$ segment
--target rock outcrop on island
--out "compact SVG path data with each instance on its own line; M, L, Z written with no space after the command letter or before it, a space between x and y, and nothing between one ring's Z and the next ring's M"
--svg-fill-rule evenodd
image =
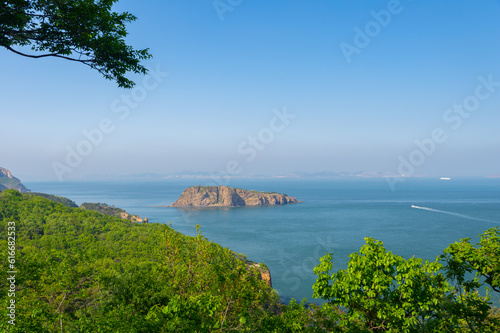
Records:
M173 207L227 207L250 206L281 205L300 202L296 198L283 194L272 192L265 192L251 191L237 188L233 188L226 186L196 186L185 189L179 199L170 206Z
M11 189L13 189L23 193L30 192L21 182L18 178L14 177L10 171L4 168L0 168L0 192L4 190Z

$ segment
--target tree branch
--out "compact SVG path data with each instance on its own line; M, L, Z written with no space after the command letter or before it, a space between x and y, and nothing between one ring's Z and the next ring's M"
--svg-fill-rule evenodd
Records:
M68 60L77 62L81 62L85 64L90 66L90 64L87 64L93 62L93 60L84 60L76 59L58 54L51 54L35 55L31 55L20 52L10 47L11 46L1 45L5 47L9 50L19 55L25 56L26 57L39 59L38 58L52 57L56 57Z

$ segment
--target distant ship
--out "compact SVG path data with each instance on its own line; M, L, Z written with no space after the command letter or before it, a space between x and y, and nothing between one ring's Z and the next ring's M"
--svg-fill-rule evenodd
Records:
M447 177L441 177L440 180L451 180L451 178Z

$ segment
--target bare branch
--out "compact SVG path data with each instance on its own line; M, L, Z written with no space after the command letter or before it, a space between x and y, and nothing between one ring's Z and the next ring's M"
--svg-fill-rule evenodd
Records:
M1 45L5 47L9 50L19 55L26 56L24 57L34 58L39 59L37 58L54 57L62 58L64 59L77 62L81 62L86 64L90 66L89 62L90 63L93 62L93 59L85 60L76 59L58 54L52 54L54 53L49 54L37 55L31 55L20 52L8 46L4 45Z

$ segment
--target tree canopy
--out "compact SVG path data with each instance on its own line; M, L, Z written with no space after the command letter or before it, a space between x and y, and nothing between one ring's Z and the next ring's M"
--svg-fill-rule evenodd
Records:
M357 252L351 254L347 268L330 274L333 265L331 253L326 255L320 259L321 263L313 270L318 277L313 287L315 297L324 299L334 306L338 306L347 310L338 314L338 326L348 332L498 332L500 323L491 302L489 295L481 295L479 289L485 284L494 290L498 288L498 261L500 241L498 228L492 228L481 235L481 242L475 246L470 245L470 239L465 239L452 245L440 256L431 262L418 258L405 259L385 249L382 242L371 238L365 238L366 244ZM474 273L478 276L468 278L465 273Z
M128 88L133 87L134 82L124 76L128 72L146 74L147 70L139 61L151 58L148 49L137 50L126 44L124 39L127 35L126 24L135 20L135 16L127 12L117 13L112 11L112 6L117 0L8 0L0 2L0 46L20 55L32 58L56 57L84 64L98 71L107 79L116 81L119 87Z

